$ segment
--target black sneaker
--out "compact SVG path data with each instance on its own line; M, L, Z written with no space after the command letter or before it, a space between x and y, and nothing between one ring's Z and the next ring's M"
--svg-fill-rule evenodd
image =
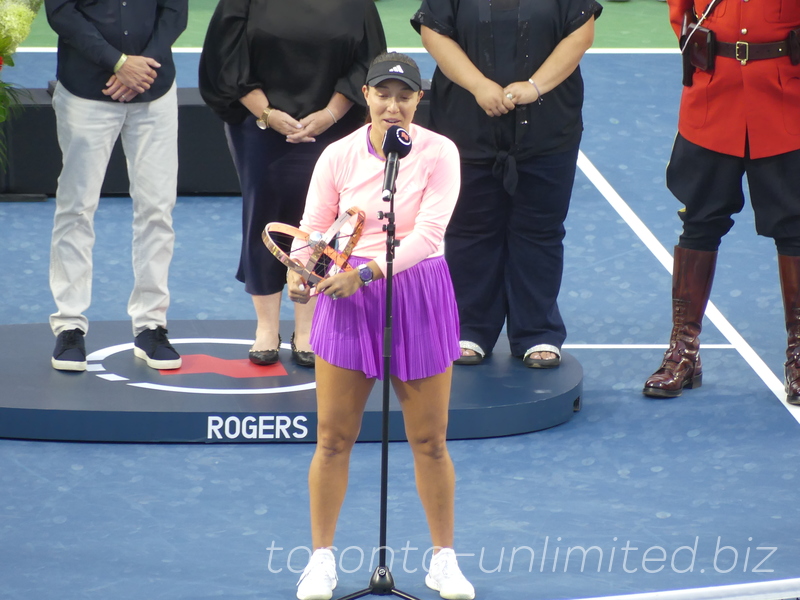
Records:
M134 352L135 356L146 361L147 365L154 369L162 369L167 370L180 368L182 362L180 356L170 343L167 337L167 329L159 326L154 329L147 329L136 336L135 341Z
M51 362L53 369L67 371L85 371L87 367L84 337L84 332L79 329L62 331L57 337L56 343Z

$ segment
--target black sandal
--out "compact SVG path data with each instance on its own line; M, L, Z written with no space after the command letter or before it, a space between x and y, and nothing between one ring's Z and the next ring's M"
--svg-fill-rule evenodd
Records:
M481 364L485 357L485 351L476 343L468 341L460 341L459 343L462 353L460 357L454 361L454 364L461 365L476 365ZM468 355L464 355L463 350L471 350L476 354Z
M560 349L554 346L546 344L540 344L528 349L523 358L523 362L526 367L543 369L559 367L561 360L561 356ZM543 352L548 352L556 355L555 358L549 359L540 358L536 360L530 356L535 353L541 353Z

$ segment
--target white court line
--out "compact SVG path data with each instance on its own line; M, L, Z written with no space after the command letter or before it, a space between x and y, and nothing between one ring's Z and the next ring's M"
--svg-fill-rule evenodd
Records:
M585 53L590 54L680 54L680 50L677 46L677 37L676 40L676 48L591 48Z
M688 589L622 595L606 596L595 598L588 598L583 600L785 600L789 598L795 598L800 592L800 579L786 579L782 580Z
M581 170L670 274L672 273L673 258L666 249L584 154L580 150L577 165ZM779 380L762 359L722 314L713 303L709 302L705 314L781 402L795 419L800 423L800 407L787 404L783 381Z

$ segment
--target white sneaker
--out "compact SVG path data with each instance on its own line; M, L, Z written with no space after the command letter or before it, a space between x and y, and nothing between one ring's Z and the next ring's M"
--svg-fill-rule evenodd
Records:
M331 549L321 548L314 551L298 582L297 600L329 600L332 596L332 591L337 586L336 561Z
M452 548L444 548L432 557L430 568L425 580L426 585L430 588L440 592L440 596L448 600L473 600L475 596L474 588L462 573L458 566L456 554Z

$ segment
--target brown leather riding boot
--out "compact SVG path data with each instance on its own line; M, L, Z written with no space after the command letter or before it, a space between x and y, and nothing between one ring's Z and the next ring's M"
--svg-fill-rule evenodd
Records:
M673 284L672 289L673 324L669 347L665 354L661 367L645 382L643 393L647 396L657 398L668 398L680 396L683 389L699 387L702 383L702 367L699 355L699 337L702 327L702 321L711 290L717 256L716 252L700 251L687 249L676 246L674 252Z
M788 343L786 352L787 360L785 364L785 387L787 395L787 402L796 405L800 405L800 257L794 256L778 255L778 261L786 324Z

